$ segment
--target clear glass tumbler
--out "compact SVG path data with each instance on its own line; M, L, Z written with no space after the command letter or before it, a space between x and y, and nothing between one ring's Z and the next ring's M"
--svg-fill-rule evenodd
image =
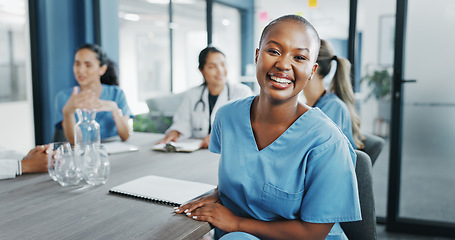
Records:
M70 144L64 144L57 149L57 153L62 157L55 158L55 163L54 171L57 181L60 185L65 186L69 186L76 185L81 181L81 176L80 169L78 165L78 160L74 153L74 152Z
M82 174L86 182L91 185L96 185L105 184L110 174L110 164L108 155L107 151L103 145L91 144L93 145L87 145L84 152L81 157L81 159L83 164L82 169Z
M48 165L47 163L48 168L48 172L51 178L55 181L57 181L57 178L55 172L55 162L57 161L61 161L63 151L63 147L64 145L66 149L71 147L69 142L52 142L54 143L50 143L48 149L46 150L48 157Z

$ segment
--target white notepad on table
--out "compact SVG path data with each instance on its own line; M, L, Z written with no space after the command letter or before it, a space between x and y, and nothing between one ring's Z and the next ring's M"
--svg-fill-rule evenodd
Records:
M115 193L148 200L164 204L175 206L179 206L210 191L214 190L216 186L208 184L163 177L151 175L133 180L117 186L109 190L110 193Z
M138 151L139 148L138 147L124 142L114 141L112 142L108 142L102 143L102 144L110 155L115 154L127 152Z

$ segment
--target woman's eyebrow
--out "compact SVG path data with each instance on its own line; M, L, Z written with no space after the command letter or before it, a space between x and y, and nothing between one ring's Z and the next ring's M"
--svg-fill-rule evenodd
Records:
M266 44L275 44L279 46L281 46L281 44L273 40L268 41ZM310 52L309 48L295 48L300 51L305 51Z
M297 50L302 51L310 52L309 48L297 48Z
M266 43L267 45L272 43L277 45L281 46L281 44L273 40L271 40Z

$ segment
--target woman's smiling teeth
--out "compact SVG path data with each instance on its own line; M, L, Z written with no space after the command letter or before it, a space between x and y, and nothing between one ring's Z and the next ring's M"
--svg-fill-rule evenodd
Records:
M293 82L290 80L285 78L281 78L274 76L270 76L271 80L272 80L278 83L283 84L290 84Z

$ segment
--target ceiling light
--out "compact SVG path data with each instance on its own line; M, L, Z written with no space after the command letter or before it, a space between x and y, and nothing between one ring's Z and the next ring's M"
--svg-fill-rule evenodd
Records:
M227 19L223 19L222 21L222 25L227 26L231 25L230 24L230 21Z
M125 20L134 21L138 21L140 20L140 16L136 14L133 14L127 13L123 15L123 17Z

